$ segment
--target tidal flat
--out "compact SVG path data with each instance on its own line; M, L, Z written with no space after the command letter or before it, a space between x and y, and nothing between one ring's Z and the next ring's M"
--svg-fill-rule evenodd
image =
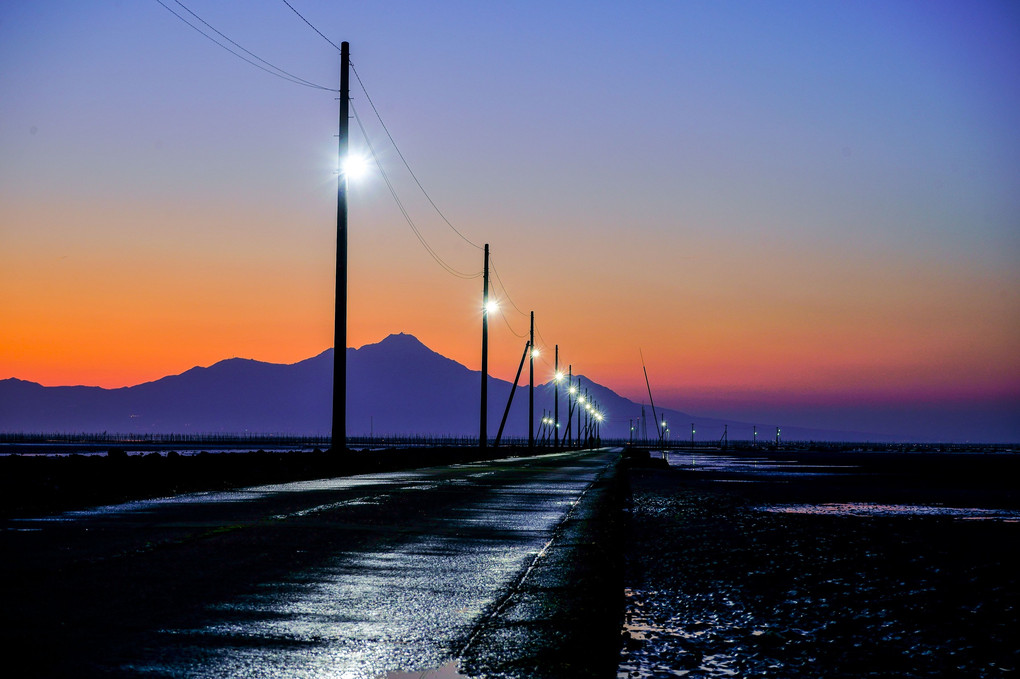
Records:
M824 454L807 451L796 454L748 452L732 455L676 452L669 455L669 469L630 469L626 528L625 617L618 677L1014 677L1020 668L1016 630L1020 628L1020 455Z

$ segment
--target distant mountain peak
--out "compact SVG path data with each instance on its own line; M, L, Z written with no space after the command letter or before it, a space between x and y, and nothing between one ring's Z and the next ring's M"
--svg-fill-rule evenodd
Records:
M392 333L378 343L380 345L412 347L420 347L428 349L426 345L419 340L416 336L402 332L398 333Z

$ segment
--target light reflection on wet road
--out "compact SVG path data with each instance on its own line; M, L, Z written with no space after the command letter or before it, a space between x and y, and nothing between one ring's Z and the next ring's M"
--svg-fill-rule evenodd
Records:
M616 457L615 453L564 454L198 494L111 506L34 520L10 520L0 523L0 541L5 555L2 594L11 604L3 615L3 629L38 658L39 674L55 676L115 675L193 677L311 677L376 678L394 670L413 671L436 668L450 660L484 616L533 561L576 500Z

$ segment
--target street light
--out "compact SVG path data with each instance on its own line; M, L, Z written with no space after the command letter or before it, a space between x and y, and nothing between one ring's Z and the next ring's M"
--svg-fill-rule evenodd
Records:
M352 154L348 153L342 164L342 173L349 179L356 180L365 175L369 168L369 163L365 157L357 154Z

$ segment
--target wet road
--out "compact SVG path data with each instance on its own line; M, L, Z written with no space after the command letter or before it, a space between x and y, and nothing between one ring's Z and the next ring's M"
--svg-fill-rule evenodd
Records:
M517 586L585 490L619 457L603 451L550 455L191 495L105 507L44 518L0 522L0 596L4 597L1 632L9 649L6 662L30 668L23 676L312 677L377 678L391 671L418 671L438 667L455 657L486 623L489 615Z

